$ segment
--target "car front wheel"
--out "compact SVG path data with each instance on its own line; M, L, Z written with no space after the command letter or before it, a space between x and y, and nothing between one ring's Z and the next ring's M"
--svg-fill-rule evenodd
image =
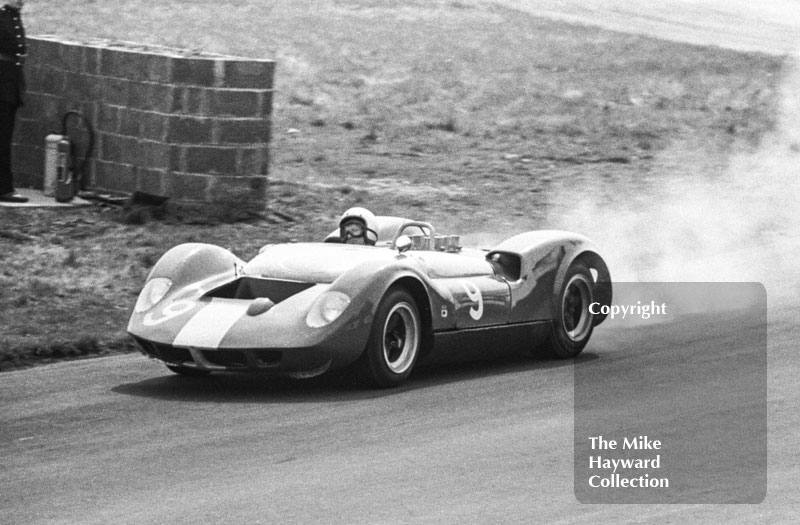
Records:
M415 364L421 347L422 333L420 315L413 297L403 288L393 288L386 294L377 308L367 345L360 362L360 376L369 385L382 388L397 386L408 378Z

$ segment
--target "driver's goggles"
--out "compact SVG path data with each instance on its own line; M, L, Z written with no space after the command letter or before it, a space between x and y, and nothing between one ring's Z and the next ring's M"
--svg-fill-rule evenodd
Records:
M360 237L364 236L365 232L365 226L361 222L357 221L352 221L345 223L342 227L345 234L350 237Z

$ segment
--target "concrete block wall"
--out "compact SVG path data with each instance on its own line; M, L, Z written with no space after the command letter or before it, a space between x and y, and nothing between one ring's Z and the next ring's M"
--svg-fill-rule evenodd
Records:
M70 42L46 36L28 38L29 54L26 66L28 89L25 105L18 114L13 153L16 182L19 186L43 187L45 136L61 130L62 115L71 110L79 111L89 119L95 131L95 148L88 164L86 187L102 191L129 192L139 191L170 197L174 203L214 203L263 208L266 197L274 72L274 61L211 55L190 55L174 49L126 43L118 44L102 41L86 43ZM69 127L80 151L83 137L77 119L71 118Z

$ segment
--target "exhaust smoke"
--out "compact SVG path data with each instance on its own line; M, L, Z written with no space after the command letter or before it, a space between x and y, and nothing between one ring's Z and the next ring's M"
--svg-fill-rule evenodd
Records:
M648 184L616 182L612 186L599 181L592 186L562 187L552 198L550 224L562 229L583 233L599 244L608 261L614 281L666 281L763 282L771 296L793 293L800 282L795 259L800 250L800 208L796 202L800 193L800 57L788 61L782 73L778 124L775 130L763 137L757 150L734 154L721 174L705 173L701 165L694 167L691 154L683 167L687 174L665 173L662 178L654 177ZM667 155L681 156L683 152L667 151Z

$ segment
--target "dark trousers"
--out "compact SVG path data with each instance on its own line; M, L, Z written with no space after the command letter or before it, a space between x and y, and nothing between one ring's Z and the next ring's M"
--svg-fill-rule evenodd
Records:
M16 105L5 102L0 102L0 195L6 194L14 191L13 176L11 169L11 147L17 108Z

